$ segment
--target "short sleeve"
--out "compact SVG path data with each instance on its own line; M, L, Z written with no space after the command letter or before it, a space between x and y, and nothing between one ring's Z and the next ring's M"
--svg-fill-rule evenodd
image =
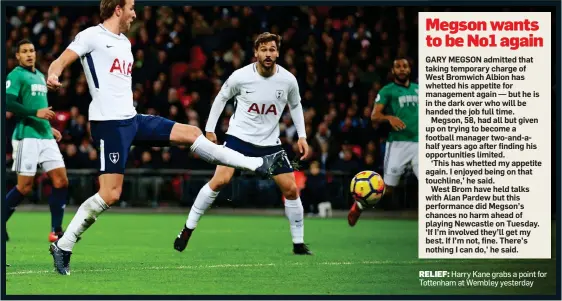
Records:
M21 83L19 77L17 74L13 73L8 74L6 82L6 94L10 94L15 96L19 96L20 91L21 87Z
M378 104L387 105L390 98L389 90L384 88L380 90L375 100L376 104Z
M86 54L91 52L93 49L93 39L89 36L91 35L89 31L85 30L83 30L76 35L74 39L67 48L77 53L79 55L77 56L82 56Z

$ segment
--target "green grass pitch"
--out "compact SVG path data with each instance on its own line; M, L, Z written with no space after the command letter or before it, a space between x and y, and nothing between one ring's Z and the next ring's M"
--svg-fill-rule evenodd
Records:
M6 294L11 295L53 294L72 295L102 294L109 295L232 295L266 295L273 294L306 295L313 294L328 295L461 294L554 294L556 287L556 260L417 260L417 220L364 219L351 229L344 218L322 219L305 218L305 238L315 256L293 256L288 221L283 217L237 216L213 215L212 211L203 217L186 250L182 254L173 249L173 241L187 215L171 214L128 214L112 212L104 213L76 245L71 263L71 275L65 277L54 273L47 238L50 214L41 212L16 212L7 225L11 240L6 244L6 258L11 267L6 267ZM486 271L495 272L502 271L521 272L538 270L548 273L546 278L535 280L532 288L446 287L429 287L420 285L419 272L427 270ZM66 225L73 213L67 212L65 220ZM553 258L556 253L553 240Z

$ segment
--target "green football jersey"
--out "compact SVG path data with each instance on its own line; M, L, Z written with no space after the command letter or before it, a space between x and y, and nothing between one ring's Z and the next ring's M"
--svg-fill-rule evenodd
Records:
M387 140L388 142L397 141L403 141L418 142L419 131L418 128L418 84L410 82L408 87L392 82L383 87L379 92L376 99L376 103L385 105L384 114L395 116L404 122L405 126L405 129L398 131L391 131Z
M24 107L35 110L42 109L48 107L47 95L48 91L44 75L37 69L33 72L18 65L8 74L6 84L6 94L10 94L16 96L18 100ZM12 139L19 140L26 138L49 139L54 139L49 121L35 116L28 116L22 118L18 123L14 131Z

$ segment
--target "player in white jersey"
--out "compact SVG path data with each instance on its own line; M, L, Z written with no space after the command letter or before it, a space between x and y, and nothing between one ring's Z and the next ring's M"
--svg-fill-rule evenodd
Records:
M206 127L207 139L217 142L215 132L216 124L227 101L234 97L236 101L236 109L230 120L224 147L238 151L247 156L261 156L283 151L279 137L279 121L284 108L288 105L299 136L298 144L304 161L309 154L306 138L305 125L298 84L296 78L284 68L275 63L279 54L280 36L269 33L260 34L254 44L254 52L257 62L236 70L223 85L212 106ZM293 254L312 255L304 242L303 207L299 196L293 169L285 152L284 157L273 169L273 178L280 189L285 199L285 212L289 221L293 244ZM222 188L230 182L235 173L234 168L218 165L212 179L200 190L182 230L174 241L174 248L181 252L186 248L193 231L201 217L214 201Z
M260 176L271 176L270 167L284 156L282 152L261 157L247 157L233 150L221 147L208 140L198 127L177 123L159 116L137 114L133 104L131 71L133 62L130 42L125 35L135 17L134 0L102 0L100 6L100 15L103 23L81 31L63 53L49 67L47 84L50 89L57 89L60 85L58 78L64 69L80 57L85 72L92 100L89 111L92 138L100 153L99 178L100 188L98 192L83 203L70 223L64 235L50 247L56 270L63 275L70 274L69 262L73 247L82 234L94 223L99 215L119 200L121 192L128 153L132 145L160 146L174 144L189 145L191 150L210 163L226 165L235 168L253 171Z

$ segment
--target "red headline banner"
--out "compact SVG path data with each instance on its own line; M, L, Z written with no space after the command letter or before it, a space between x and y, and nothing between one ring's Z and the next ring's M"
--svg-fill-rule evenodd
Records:
M444 21L437 18L427 18L425 24L427 32L436 31L443 31L448 32L444 38L427 35L425 38L427 47L505 47L512 50L516 50L522 47L544 47L544 41L542 37L536 37L531 33L526 36L512 37L499 37L495 34L470 33L465 36L458 36L459 33L492 31L497 32L534 32L539 30L539 22L526 19L522 21Z

